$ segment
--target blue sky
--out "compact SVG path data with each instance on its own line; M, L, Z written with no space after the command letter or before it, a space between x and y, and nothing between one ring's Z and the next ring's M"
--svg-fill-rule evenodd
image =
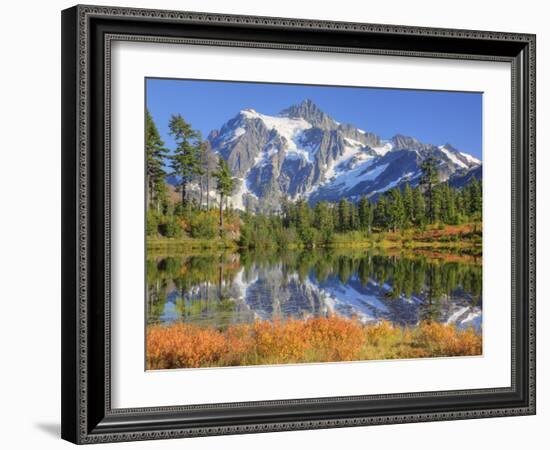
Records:
M212 129L218 129L242 109L252 108L263 114L276 115L283 109L309 98L322 110L339 122L352 124L361 129L375 133L386 140L398 133L415 137L423 142L438 145L449 143L459 150L468 152L481 160L482 144L482 93L474 93L371 88L294 85L267 83L253 83L163 79L146 79L147 105L167 146L173 148L173 139L169 136L167 125L171 115L178 112L196 129L200 130L205 138Z

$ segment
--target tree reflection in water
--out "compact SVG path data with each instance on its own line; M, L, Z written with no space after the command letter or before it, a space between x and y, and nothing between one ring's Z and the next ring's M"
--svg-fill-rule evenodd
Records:
M454 258L432 259L399 255L391 256L369 252L358 253L317 249L305 251L218 253L161 257L152 257L147 260L147 323L170 323L178 320L223 329L229 324L290 317L301 318L334 313L349 317L355 316L365 323L388 319L396 324L413 326L421 320L456 323L460 327L472 325L479 329L481 325L482 287L482 270L480 261L463 262Z

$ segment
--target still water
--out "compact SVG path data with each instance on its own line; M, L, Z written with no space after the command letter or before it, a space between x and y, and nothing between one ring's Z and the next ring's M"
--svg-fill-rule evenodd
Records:
M462 329L471 326L479 331L482 323L482 272L481 261L463 261L453 257L434 259L396 255L391 256L366 252L357 253L317 249L304 251L221 253L204 253L192 255L152 256L147 261L147 323L170 323L178 321L222 329L231 324L264 320L321 316L336 314L347 317L355 317L364 323L374 323L386 319L397 325L415 326L422 320L433 320L444 323L453 323Z

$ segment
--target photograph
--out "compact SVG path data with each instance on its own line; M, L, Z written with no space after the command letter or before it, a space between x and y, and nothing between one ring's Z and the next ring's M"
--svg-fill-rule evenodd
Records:
M192 79L146 78L144 111L145 269L145 368L151 370L476 356L483 356L482 241L483 93L352 86L313 85Z
M400 0L402 7L314 4L292 3L269 10L254 2L247 11L217 0L206 9L197 5L128 6L64 5L55 35L60 50L61 84L52 71L43 95L60 94L61 101L38 102L38 108L58 104L61 114L39 115L60 122L61 159L46 155L42 142L53 142L51 122L38 121L40 141L40 175L49 179L56 173L45 162L58 163L60 266L52 263L50 250L42 269L59 269L61 306L32 317L50 328L61 351L59 359L46 352L21 352L30 377L44 365L30 354L56 364L49 372L61 394L60 437L74 444L134 442L206 437L242 448L244 439L267 448L326 446L355 441L429 448L464 447L463 435L486 446L525 447L525 435L537 435L544 418L524 417L537 415L537 285L536 130L538 33L548 33L541 15L514 12L494 16L494 4L445 11ZM20 202L33 195L8 196L28 209L30 219L12 214L3 222L27 229L26 237L44 231L41 209L52 210L50 202ZM13 233L5 233L22 261L6 260L25 277L7 298L18 299L28 282L29 257ZM15 141L28 134L29 122L18 120ZM37 176L26 176L23 185L36 192ZM44 333L26 333L35 349ZM5 154L21 156L20 145L12 144ZM388 431L406 423L412 434ZM15 105L21 105L21 89L13 89ZM21 360L8 358L11 367L21 367ZM48 55L30 48L20 54ZM35 81L5 86L37 86Z

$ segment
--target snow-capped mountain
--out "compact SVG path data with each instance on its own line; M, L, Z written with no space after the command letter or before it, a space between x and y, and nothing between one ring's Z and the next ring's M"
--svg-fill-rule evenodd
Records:
M268 209L277 207L284 196L293 199L304 198L313 203L322 200L336 201L344 197L355 201L362 195L372 196L407 182L413 185L417 184L421 175L421 163L427 157L432 154L437 161L440 180L464 179L469 176L481 177L481 162L469 154L457 150L449 144L439 146L423 143L412 137L397 135L386 141L373 133L364 131L352 125L339 123L321 110L309 99L285 109L277 116L269 116L251 109L244 109L217 130L212 131L208 137L211 151L227 160L230 168L239 182L232 199L233 206L237 208Z

